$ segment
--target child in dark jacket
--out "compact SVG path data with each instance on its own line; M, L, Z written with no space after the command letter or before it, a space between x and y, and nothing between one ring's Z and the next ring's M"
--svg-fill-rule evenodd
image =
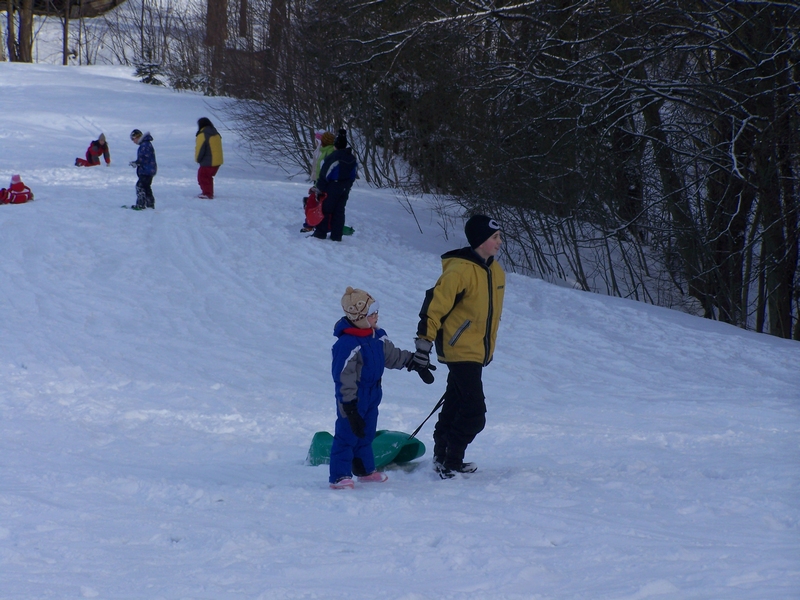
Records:
M339 133L334 142L334 151L330 153L321 165L316 185L317 190L327 195L322 206L325 217L315 229L313 237L320 239L325 239L330 231L330 240L341 242L345 225L345 208L353 183L358 177L358 164L347 141L346 130L340 128Z
M100 155L104 158L106 165L109 166L111 161L109 148L104 134L102 132L96 140L92 141L86 152L86 159L78 158L75 159L75 166L86 167L96 166L100 164Z
M335 385L337 416L333 443L331 451L329 483L332 489L348 489L354 487L353 474L362 482L385 482L388 478L385 474L376 471L372 445L377 430L378 408L382 398L381 378L385 368L396 369L411 368L413 352L397 349L388 338L385 331L377 326L379 305L373 297L363 290L348 287L341 301L345 314L334 326L334 335L338 338L333 346L332 374ZM421 377L429 384L433 379L428 371Z
M135 210L143 210L146 208L150 208L154 209L154 198L151 187L152 181L157 172L157 163L154 149L152 145L153 138L149 132L143 134L140 130L134 129L130 135L131 140L138 146L137 153L137 159L129 163L131 166L136 168L138 179L136 186L137 200L137 204L130 207Z

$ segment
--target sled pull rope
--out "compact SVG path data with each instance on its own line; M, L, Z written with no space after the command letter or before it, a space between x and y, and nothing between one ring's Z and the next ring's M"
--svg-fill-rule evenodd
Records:
M409 440L415 437L416 435L430 418L442 406L445 399L446 392L440 399L429 415L423 421L414 431L409 437Z

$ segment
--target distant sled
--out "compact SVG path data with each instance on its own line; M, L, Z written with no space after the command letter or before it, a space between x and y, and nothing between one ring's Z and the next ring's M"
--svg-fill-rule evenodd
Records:
M425 452L425 445L416 438L409 439L409 433L386 430L378 430L372 444L376 468L384 467L390 464L404 464L423 456ZM315 466L329 463L333 437L330 433L322 431L314 434L305 463L306 465Z

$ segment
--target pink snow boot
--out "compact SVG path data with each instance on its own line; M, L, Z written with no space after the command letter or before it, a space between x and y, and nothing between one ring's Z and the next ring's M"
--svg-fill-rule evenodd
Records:
M376 471L368 475L358 477L359 483L370 483L374 482L379 484L388 480L388 476L384 473Z
M330 488L338 490L341 489L354 489L354 482L352 478L345 477L338 480L334 483L330 483Z

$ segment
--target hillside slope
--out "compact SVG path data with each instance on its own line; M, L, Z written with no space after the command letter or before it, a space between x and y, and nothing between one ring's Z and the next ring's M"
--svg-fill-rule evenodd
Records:
M388 483L341 493L327 489L327 469L302 464L314 431L332 430L334 413L329 351L341 295L347 285L368 289L381 302L381 324L399 347L411 348L420 302L440 272L439 254L464 242L460 236L446 240L424 198L413 201L418 223L390 194L357 185L348 204L348 222L357 232L340 244L312 240L299 233L306 182L285 180L277 167L258 163L226 125L219 100L147 86L112 67L68 68L1 63L0 104L6 117L0 137L0 185L17 172L37 195L33 203L0 208L0 598L135 598L566 599L752 599L800 597L800 460L800 343L755 334L657 307L579 292L511 274L495 360L484 372L489 422L467 453L481 467L475 475L443 483L431 470L429 453L408 469L390 469ZM379 427L410 432L425 418L444 390L446 367L440 366L435 384L425 387L413 373L387 371ZM208 115L223 134L226 155L214 201L198 201L193 158L195 122ZM152 132L159 164L154 190L157 210L139 213L119 208L134 201L133 145L126 136L133 127ZM101 130L110 141L113 165L82 170L71 166ZM431 419L419 436L430 447Z

